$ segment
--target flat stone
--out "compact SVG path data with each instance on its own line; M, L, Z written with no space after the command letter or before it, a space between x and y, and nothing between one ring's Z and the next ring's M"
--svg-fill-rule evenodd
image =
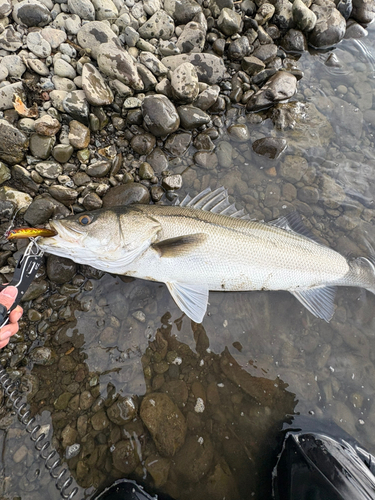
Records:
M94 21L84 24L79 30L77 34L77 39L78 43L82 48L91 50L91 54L94 59L97 59L98 52L102 44L105 44L109 42L115 42L117 39L117 37L108 24L104 22L98 21Z
M12 84L6 85L0 88L0 110L3 111L9 109L14 109L13 102L14 95L20 96L22 100L25 100L25 96L22 82L17 82Z
M96 16L95 16L98 21L102 21L108 19L116 19L118 16L118 10L115 4L112 0L92 0L95 11Z
M167 40L173 36L175 26L172 18L165 12L165 11L161 10L155 13L151 18L140 27L138 31L140 36L145 39L157 38L161 38L163 40Z
M55 143L55 137L43 136L35 133L30 136L30 142L29 146L31 154L37 158L43 159L47 159L50 155L53 147Z
M105 43L100 45L97 54L98 65L101 72L114 79L117 79L135 90L142 90L144 86L142 81L138 73L136 65L134 61L127 51L124 50L113 43Z
M258 155L263 156L267 158L273 159L277 159L287 147L287 141L282 138L266 137L257 140L253 142L252 148Z
M255 111L269 107L276 102L290 98L296 93L297 85L297 80L295 76L288 72L284 71L279 71L270 78L262 88L251 97L247 104L247 111Z
M41 27L46 25L50 23L52 19L51 13L46 6L42 3L36 0L23 0L14 6L12 14L14 19L17 24L24 25L28 27Z
M49 179L55 179L60 175L61 175L63 171L61 165L55 162L51 161L44 161L46 162L42 162L35 165L35 170L43 177Z
M77 191L74 190L65 186L57 185L53 186L52 186L48 189L49 193L53 198L67 206L69 206L75 202L78 195Z
M11 173L9 168L2 162L0 162L0 184L2 184L11 178Z
M41 76L49 76L50 72L48 66L42 61L38 59L28 59L27 62L31 70Z
M206 124L210 122L210 117L208 114L196 107L191 105L178 106L177 110L180 117L181 123L181 127L187 130L191 130Z
M0 49L5 50L9 52L13 52L18 50L23 44L22 39L22 35L16 31L12 25L9 25L0 35Z
M76 120L72 120L69 125L69 142L71 146L77 149L84 149L89 145L90 141L90 132L89 128L80 122Z
M191 54L184 54L166 57L161 60L163 64L173 71L182 63L188 62L195 66L196 68L199 81L212 85L219 83L223 79L225 71L225 67L223 59L213 54L199 53L193 53Z
M151 71L154 75L158 77L166 75L168 73L168 69L153 53L142 51L139 56L139 61Z
M104 161L99 161L88 166L88 167L86 171L89 176L94 177L105 177L109 172L111 168L111 162L103 160Z
M95 9L93 3L89 0L68 0L68 6L71 13L78 15L82 19L89 21L95 21Z
M106 208L116 206L128 205L130 204L137 203L148 204L150 200L149 190L142 184L133 182L131 183L123 184L110 189L103 198L103 207Z
M86 98L89 103L93 105L98 106L108 105L112 103L114 98L111 90L105 81L103 77L96 67L89 63L88 63L83 66L82 73L82 87L85 93Z
M29 32L26 38L26 42L29 50L37 56L41 58L45 58L50 55L52 50L50 44L42 36L40 32Z

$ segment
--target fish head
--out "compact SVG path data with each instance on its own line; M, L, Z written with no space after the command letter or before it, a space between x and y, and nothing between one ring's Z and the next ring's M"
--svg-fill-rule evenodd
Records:
M41 238L37 241L39 246L48 253L72 259L76 262L90 265L95 267L102 268L97 263L109 261L110 262L114 261L120 257L122 237L118 214L114 210L108 209L103 209L90 212L85 212L80 214L57 220L53 220L49 222L49 227L58 233L55 236L46 238Z

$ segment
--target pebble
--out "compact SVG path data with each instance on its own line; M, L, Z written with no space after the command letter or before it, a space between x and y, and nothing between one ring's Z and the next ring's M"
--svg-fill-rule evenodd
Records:
M117 186L112 188L111 188L103 198L103 207L106 208L114 206L127 205L134 203L148 204L150 200L150 195L148 189L143 185L135 182Z
M101 74L95 66L89 63L85 63L82 69L82 87L86 97L87 101L91 104L97 106L110 105L113 101L114 97L112 92Z
M28 47L30 51L34 53L37 57L44 58L48 57L51 53L52 50L51 46L45 38L41 34L40 32L31 32L27 35L26 42Z
M145 39L160 38L163 40L168 40L173 35L175 26L173 20L165 11L161 10L154 14L140 27L138 31L140 36Z
M167 97L162 95L151 95L146 96L142 104L142 113L145 124L150 132L157 137L166 136L176 131L180 124L180 118L175 107Z
M171 79L172 94L177 101L181 101L186 103L190 103L194 101L197 97L199 93L199 89L198 76L196 69L191 63L187 62L188 63L183 63L179 66L172 72Z
M89 128L80 122L76 120L72 120L69 125L69 142L71 146L78 149L82 149L86 148L89 144L90 140L90 132Z
M42 3L37 0L23 0L16 4L13 9L12 15L16 23L20 25L24 25L28 27L43 27L51 22L51 14L48 8Z
M97 55L98 65L101 72L110 77L118 80L136 90L142 90L144 86L142 81L138 74L137 67L128 52L118 47L113 43L104 43L98 48Z

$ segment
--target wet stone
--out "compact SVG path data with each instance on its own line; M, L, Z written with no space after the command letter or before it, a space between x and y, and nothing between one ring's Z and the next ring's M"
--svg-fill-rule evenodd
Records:
M143 398L140 410L140 417L148 429L160 454L166 457L172 457L181 447L184 443L187 429L185 418L178 408L166 394L158 393L150 393Z
M28 27L32 27L37 26L41 27L49 24L52 18L50 12L44 4L36 0L23 0L14 6L12 15L14 19L17 24L24 25Z
M215 152L217 156L218 161L221 166L225 168L230 168L232 165L233 152L233 148L231 144L226 141L222 141L217 144L217 146Z
M70 145L63 144L59 144L54 147L52 151L52 155L56 161L60 163L64 163L68 162L72 155L74 151L74 148Z
M53 255L49 255L47 259L47 274L49 279L55 283L60 284L66 283L70 281L76 273L76 264L72 260L65 258Z
M34 300L42 295L48 291L49 287L48 283L44 280L34 280L30 286L21 300L21 302L32 300Z
M241 16L231 9L227 8L223 8L218 19L217 20L217 24L220 31L224 34L228 36L234 35L234 34L239 32L241 28Z
M254 141L252 146L254 151L258 154L267 158L274 159L278 158L287 147L287 143L285 139L279 138L270 137L266 137Z
M269 107L275 102L290 98L296 93L297 85L297 80L295 76L288 72L284 71L279 71L272 76L262 88L251 97L247 104L247 111L255 111Z
M335 4L332 2L328 2L325 4L318 5L314 4L310 9L315 13L317 20L314 29L309 34L308 41L310 45L317 48L321 48L333 46L342 40L345 34L346 27L346 23L344 18L336 8Z
M42 162L35 165L35 170L43 177L49 179L55 179L60 175L61 175L63 171L62 167L58 163L51 161L44 161L46 162Z
M198 77L196 69L191 63L187 62L177 67L172 73L171 82L172 92L176 100L188 103L190 103L195 100L199 93Z
M101 431L107 428L109 424L109 421L104 410L100 410L91 417L91 422L92 426L95 431Z
M156 147L147 157L147 161L152 167L155 172L159 174L164 171L168 169L168 159L166 155L163 150L158 147Z
M194 53L190 54L184 54L165 57L161 60L163 64L173 71L181 64L185 62L189 62L195 66L197 71L199 81L212 85L218 83L223 79L225 71L225 66L222 58L213 54L199 53Z
M294 20L298 28L304 31L308 32L312 30L315 26L317 18L314 12L310 9L308 7L302 0L294 0L292 10Z
M290 29L284 37L282 41L282 47L288 52L302 52L307 50L307 42L305 37L301 30Z
M86 171L89 176L94 177L105 177L109 172L111 168L111 162L107 161L99 161L90 165L89 165Z
M107 415L110 420L114 423L118 425L123 425L132 420L136 415L136 410L137 408L135 403L130 396L123 399L117 400L114 404L107 409Z
M257 49L255 49L252 55L263 62L265 64L266 64L275 58L277 54L277 46L273 44L268 44L264 45L260 45Z
M177 108L178 113L181 121L181 127L187 130L191 130L202 126L210 122L210 117L208 114L196 107L191 105L182 105Z
M74 120L78 120L87 123L89 114L89 106L85 94L84 90L73 90L75 91L68 92L63 99L62 104L63 110L70 115Z
M57 134L61 127L60 122L55 118L49 115L44 115L44 116L35 120L35 132L40 135L49 136L53 136Z
M228 128L228 134L231 139L235 142L243 143L249 141L250 139L250 134L248 129L246 125L242 124L236 124L229 127Z
M265 193L264 205L268 208L274 207L275 206L279 203L280 197L280 189L278 185L272 184L267 184L266 190Z
M0 120L0 160L1 160L12 165L21 162L24 158L24 154L27 150L28 142L27 136L21 131L12 125L6 120Z
M134 446L133 442L129 440L124 440L116 443L112 454L113 466L122 473L127 475L132 473L136 468L139 462L139 457Z
M319 200L319 192L317 188L310 186L306 186L299 189L298 190L298 199L305 203L310 204L316 204Z
M87 210L96 210L102 207L103 202L99 195L94 192L89 192L84 198L82 203L86 211Z
M373 1L369 0L352 0L353 9L350 15L360 23L367 24L371 23L375 17L375 6Z
M180 119L175 107L167 97L162 95L149 95L151 96L146 96L142 104L142 113L145 124L151 133L157 137L169 135L177 130L180 124Z
M203 438L203 442L199 442L196 436L188 436L184 445L175 457L175 470L184 480L190 483L196 483L202 479L208 472L212 463L214 455L214 448L207 434Z
M175 175L170 175L163 178L162 185L167 191L180 189L182 186L182 176L178 174L173 174Z
M140 134L134 136L131 140L130 144L133 150L137 153L141 155L147 155L152 151L156 144L156 140L153 135L148 133Z
M51 348L43 346L44 347L37 347L31 351L29 355L32 362L37 365L48 366L53 364L56 360L56 354Z
M62 356L59 361L58 365L59 369L63 372L71 372L75 369L76 365L76 363L72 357L68 355L66 356Z
M0 162L0 184L2 184L11 178L11 176L10 169L2 162Z
M190 133L179 133L169 136L165 142L164 146L167 151L174 156L180 156L184 154L188 148L191 143L192 137Z
M146 187L141 184L137 183L127 183L129 184L120 185L110 189L103 198L103 207L106 208L114 206L124 205L128 205L133 203L137 203L148 204L150 199L149 191Z
M284 160L280 167L280 175L288 182L293 184L300 181L302 177L308 168L308 164L305 158L298 156L293 156L287 155Z
M74 190L65 186L61 186L55 185L57 186L52 186L48 189L49 193L53 198L67 206L69 206L74 203L78 195L77 191Z
M194 154L194 162L199 166L203 168L208 170L212 170L216 168L218 164L218 159L217 155L213 152L203 151L198 151L198 152Z

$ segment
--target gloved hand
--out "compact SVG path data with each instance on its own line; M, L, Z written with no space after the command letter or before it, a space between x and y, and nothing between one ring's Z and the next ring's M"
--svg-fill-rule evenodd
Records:
M0 349L6 346L9 342L11 336L18 332L19 327L18 322L23 313L23 309L18 305L10 314L8 323L4 327L0 329ZM4 305L8 309L11 307L14 301L17 296L18 292L17 288L13 286L7 286L0 294L0 304Z

